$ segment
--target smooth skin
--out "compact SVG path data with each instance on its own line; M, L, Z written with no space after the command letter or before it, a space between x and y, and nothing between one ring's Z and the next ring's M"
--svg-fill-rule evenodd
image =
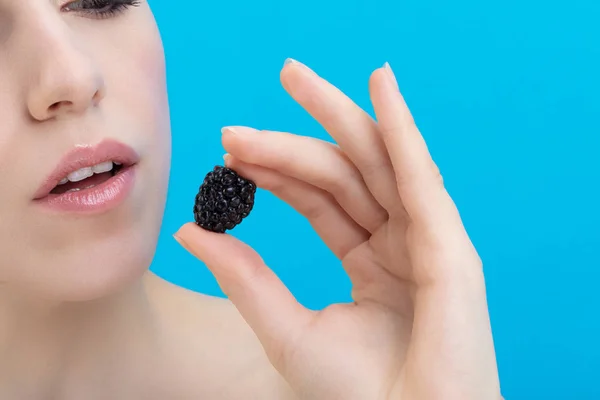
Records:
M175 286L149 271L160 233L170 171L171 130L164 55L160 34L148 2L120 0L0 0L0 251L0 400L361 400L498 399L499 389L481 265L436 169L387 69L377 69L371 81L371 92L377 115L376 123L338 91L298 63L287 64L280 75L285 89L326 127L340 147L304 137L239 127L225 130L222 143L231 156L226 162L306 215L326 243L343 262L353 282L355 303L335 305L316 313L300 306L254 251L231 236L209 233L190 223L178 230L179 240L210 267L230 299L206 296ZM131 146L139 155L134 188L126 200L111 211L87 216L49 212L33 200L37 190L64 155L78 146L92 146L109 138ZM101 11L120 4L120 12L100 17Z
M482 263L466 232L454 203L444 187L442 178L404 101L391 68L387 63L372 74L369 89L376 116L375 121L340 91L303 64L289 59L281 73L282 84L289 94L326 129L336 144L294 134L236 126L223 129L226 164L290 205L309 220L316 232L341 262L351 279L353 303L332 305L318 312L302 307L255 251L232 236L207 232L191 223L182 227L176 235L181 244L209 267L223 290L258 337L270 361L299 399L390 400L453 399L494 400L501 399L494 347L487 306Z

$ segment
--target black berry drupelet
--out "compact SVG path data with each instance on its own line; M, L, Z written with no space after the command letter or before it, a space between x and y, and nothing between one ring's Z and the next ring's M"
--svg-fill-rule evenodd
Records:
M220 166L216 166L206 176L196 196L193 211L196 224L205 229L213 232L222 233L235 227L250 213L254 205L254 198L256 191L256 185L253 181L243 178L230 168Z

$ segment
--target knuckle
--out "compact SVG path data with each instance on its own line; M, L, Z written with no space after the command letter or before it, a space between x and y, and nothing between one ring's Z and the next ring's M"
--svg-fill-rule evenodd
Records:
M247 259L244 274L240 280L239 285L243 287L244 291L255 291L261 288L272 279L273 272L269 269L259 257L255 256Z
M326 190L330 193L337 198L342 197L348 192L348 188L349 184L344 179L340 179L336 176L328 176L325 181Z
M353 187L355 187L357 182L363 182L363 177L355 166L348 161L342 163L341 168L337 168L329 174L326 179L326 190L337 198L349 197Z
M392 136L397 134L402 131L402 127L395 125L381 125L380 124L379 129L380 134L384 140L384 141L388 138Z
M327 200L322 198L317 199L313 198L313 200L305 203L301 205L302 209L300 210L303 215L309 220L314 221L320 219L325 213L327 209Z
M388 157L370 157L370 158L361 162L360 169L362 174L365 178L369 177L373 177L381 174L385 170L391 170L392 166L390 161Z
M379 131L382 137L385 138L395 135L403 134L404 132L408 132L412 130L417 129L415 120L411 114L407 113L408 114L401 115L397 118L395 123L387 125L379 124Z
M432 161L427 164L429 165L417 166L413 168L408 168L404 171L396 175L397 186L401 194L402 193L415 188L424 185L428 186L432 184L436 185L440 187L444 187L444 180L440 170L436 164Z
M444 180L440 170L438 166L435 162L432 161L431 166L431 171L432 177L435 183L442 187L444 186Z
M235 268L222 269L221 279L230 292L235 292L250 293L259 290L263 287L265 281L270 280L269 275L273 273L265 264L261 257L254 251L248 247L238 253L235 258L230 261Z
M274 194L279 195L285 194L287 186L284 181L284 180L274 174L270 174L270 176L265 179L261 179L260 186L264 189Z

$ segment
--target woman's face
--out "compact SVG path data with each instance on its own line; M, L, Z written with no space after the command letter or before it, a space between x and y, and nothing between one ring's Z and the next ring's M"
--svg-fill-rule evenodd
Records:
M0 289L54 301L77 301L94 299L118 290L143 274L153 258L161 223L168 181L170 158L170 131L162 44L153 15L146 1L116 0L0 0L0 202Z

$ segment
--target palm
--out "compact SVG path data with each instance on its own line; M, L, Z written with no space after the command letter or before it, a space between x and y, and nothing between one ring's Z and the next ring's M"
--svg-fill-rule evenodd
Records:
M408 349L410 345L413 316L413 283L411 279L410 250L402 239L406 238L407 226L399 221L387 221L366 241L351 249L345 257L341 260L352 281L352 304L340 303L329 306L315 314L314 319L297 334L297 340L284 347L275 359L275 363L298 388L303 398L337 398L340 388L334 386L336 393L329 393L317 383L302 379L307 372L291 368L287 370L288 365L303 365L308 369L316 368L331 381L344 382L370 382L357 388L350 386L342 397L348 399L388 399L395 394L395 399L403 399L404 385L402 377L406 375ZM311 355L310 362L305 359L307 354Z
M273 360L275 365L297 391L300 399L388 399L388 395L397 383L405 364L406 352L410 337L410 320L375 304L334 304L316 313L313 321L300 331L296 339L287 347L283 348L282 358Z
M336 138L336 144L280 132L256 131L241 127L224 130L223 143L230 154L225 163L291 205L309 220L317 233L342 263L352 282L352 304L335 304L315 313L301 306L254 251L229 235L215 235L190 227L185 242L195 242L196 252L213 272L221 286L260 339L271 362L303 399L366 399L371 400L458 399L497 400L499 392L481 265L424 142L388 72L379 69L371 81L371 96L378 119L377 123L338 90L302 65L282 71L283 87Z

